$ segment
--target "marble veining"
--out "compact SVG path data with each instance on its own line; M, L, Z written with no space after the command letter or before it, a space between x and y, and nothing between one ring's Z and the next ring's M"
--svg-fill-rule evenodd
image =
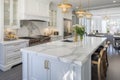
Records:
M41 55L47 56L48 58L48 56L54 58L56 58L64 62L71 62L69 63L73 62L71 63L81 64L81 62L85 60L87 57L91 56L92 53L106 40L106 38L90 37L85 37L83 41L82 40L82 44L80 41L76 42L63 42L62 40L50 42L45 44L35 46L23 49L22 50L22 51L26 51L30 53L34 52L35 53ZM69 40L73 40L73 38L69 38Z

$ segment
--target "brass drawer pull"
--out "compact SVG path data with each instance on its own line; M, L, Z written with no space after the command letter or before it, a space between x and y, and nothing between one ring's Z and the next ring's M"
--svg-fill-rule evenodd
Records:
M46 60L44 62L44 67L45 69L49 69L49 62L50 61Z

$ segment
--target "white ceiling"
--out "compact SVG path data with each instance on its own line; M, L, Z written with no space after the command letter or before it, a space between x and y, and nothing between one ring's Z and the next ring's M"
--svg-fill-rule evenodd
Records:
M104 8L113 7L120 6L120 0L89 0L90 2L90 8L93 9L97 9ZM81 4L79 3L81 2L83 7L86 8L88 8L88 0L80 0L82 1L78 0L69 0L67 1L73 5L73 9L74 9ZM51 0L52 2L57 4L63 1L61 0ZM113 1L116 1L116 3L113 3Z

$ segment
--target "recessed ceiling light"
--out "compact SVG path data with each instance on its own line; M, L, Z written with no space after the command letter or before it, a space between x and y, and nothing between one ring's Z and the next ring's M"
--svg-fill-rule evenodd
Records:
M116 3L116 1L113 1L113 3Z

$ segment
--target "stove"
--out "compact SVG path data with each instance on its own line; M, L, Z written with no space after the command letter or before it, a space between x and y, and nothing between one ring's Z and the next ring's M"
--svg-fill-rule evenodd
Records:
M29 46L32 46L44 43L50 42L51 38L48 36L40 35L36 35L38 36L28 37L29 36L23 37L19 37L19 39L28 39L29 41Z

